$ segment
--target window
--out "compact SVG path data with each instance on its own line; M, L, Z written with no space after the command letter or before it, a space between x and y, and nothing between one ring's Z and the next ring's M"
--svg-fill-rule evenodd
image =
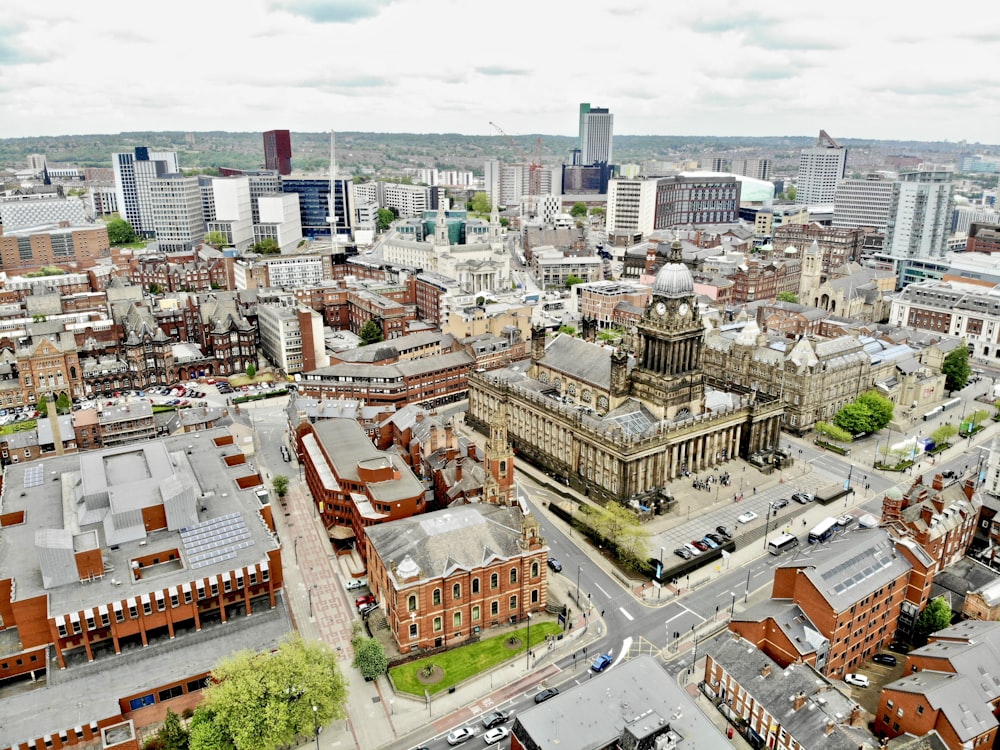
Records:
M232 591L232 582L228 576L224 578L223 584L223 588L224 592L228 593Z
M462 621L462 613L457 611L453 613L453 628L457 628L461 627Z
M491 604L491 615L495 616L498 615L499 607L498 601L492 601Z
M917 715L922 715L924 712L924 707L921 705L917 705L916 710Z
M124 622L125 619L124 614L124 610L120 606L115 608L115 616L116 622L121 623L119 622Z
M179 606L179 598L175 590L170 596L171 607L175 608Z
M432 603L435 605L441 605L441 590L437 588L433 590L432 599Z
M142 603L143 603L143 610L144 614L148 615L152 614L152 604L149 599L145 599Z
M218 596L219 591L217 582L213 580L210 584L210 592L212 597Z
M472 594L476 594L480 593L480 583L478 578L473 578L471 584L471 588Z
M435 617L433 620L433 632L440 632L442 629L442 617Z
M509 599L509 608L512 612L517 609L517 595L512 595Z
M471 618L473 622L479 621L481 617L481 609L479 605L472 606L471 614Z
M411 623L409 626L409 635L410 639L414 639L418 637L418 627L416 623Z
M510 568L510 584L517 584L517 568Z
M189 587L183 590L184 603L188 604L192 603L192 593Z
M461 584L455 583L453 586L452 591L453 599L457 600L461 598Z
M530 569L531 573L531 577L534 578L538 577L539 573L539 564L537 561L533 561Z
M407 602L407 609L411 612L415 612L417 608L417 597L414 595L409 595Z
M539 594L538 589L531 589L531 602L535 604L539 603Z
M129 604L129 615L132 620L138 619L138 610L136 605L134 602Z
M492 572L490 582L491 589L497 589L499 585L498 580L499 582L498 574Z

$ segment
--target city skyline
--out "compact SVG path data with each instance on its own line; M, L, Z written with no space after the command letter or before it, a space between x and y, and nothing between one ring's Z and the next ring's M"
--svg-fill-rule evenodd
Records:
M596 102L615 113L615 135L806 136L824 129L838 139L994 142L1000 99L990 75L1000 39L1000 21L987 14L941 14L915 5L903 13L850 1L831 7L764 2L750 12L728 0L713 0L689 8L638 0L613 8L509 2L482 21L452 0L263 0L202 4L181 0L147 24L120 0L104 3L100 9L56 0L48 3L20 3L0 44L0 138L137 131L264 131L279 127L301 132L340 131L492 134L491 119L511 133L575 134L580 102Z

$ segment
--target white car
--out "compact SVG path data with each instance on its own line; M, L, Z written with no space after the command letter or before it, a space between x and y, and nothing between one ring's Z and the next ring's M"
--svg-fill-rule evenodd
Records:
M701 550L700 550L691 543L687 543L682 546L693 556L698 556L701 554Z
M467 725L456 729L449 733L446 738L448 744L452 746L463 743L475 736L475 730Z
M747 511L742 514L738 516L737 521L742 524L747 524L758 518L757 514L752 511Z
M501 741L508 737L510 733L508 728L504 726L498 726L486 732L483 737L487 745L491 745Z
M868 677L857 673L847 673L844 678L844 682L855 686L864 687L869 687L870 682Z

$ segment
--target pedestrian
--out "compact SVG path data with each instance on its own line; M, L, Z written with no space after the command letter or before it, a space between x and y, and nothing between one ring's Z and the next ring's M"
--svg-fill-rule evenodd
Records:
M755 486L753 489L753 494L756 495L757 493L757 489Z
M807 521L804 517L802 520L802 523L804 527L807 525Z
M603 619L605 612L605 611L603 608L601 611L601 616Z

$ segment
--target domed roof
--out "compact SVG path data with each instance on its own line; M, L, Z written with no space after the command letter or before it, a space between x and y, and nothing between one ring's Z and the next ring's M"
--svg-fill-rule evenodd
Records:
M654 296L660 296L675 298L693 295L694 291L693 277L687 266L682 263L666 263L661 267L654 281L652 290Z
M888 489L885 494L886 497L892 500L901 500L903 496L901 492L898 487L893 486Z

